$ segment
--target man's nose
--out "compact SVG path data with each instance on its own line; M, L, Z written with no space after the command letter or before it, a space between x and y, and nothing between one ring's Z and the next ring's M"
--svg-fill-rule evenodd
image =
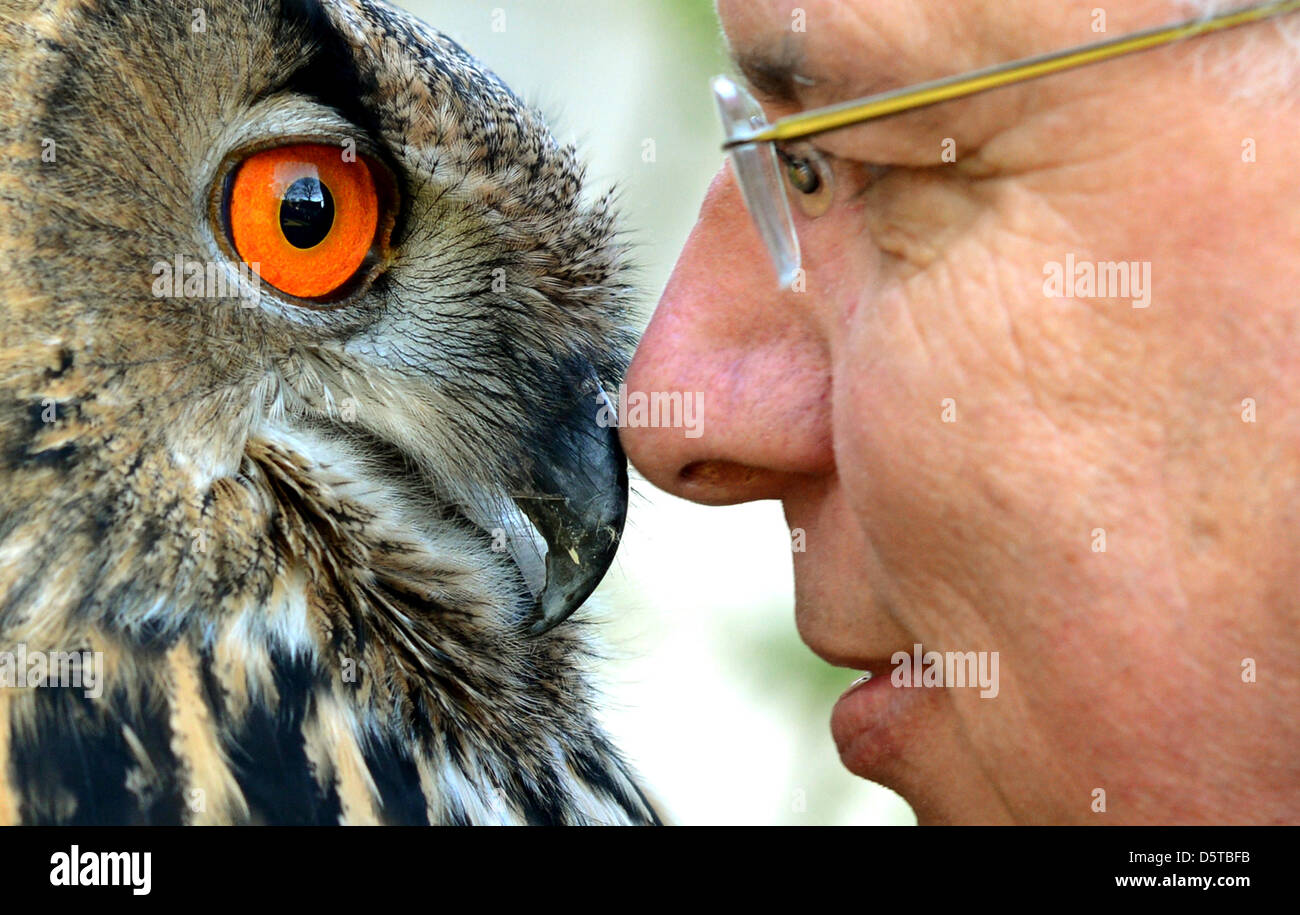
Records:
M826 343L804 294L779 290L774 270L728 168L724 167L710 185L699 217L631 365L626 382L628 402L621 420L623 445L633 463L651 483L674 494L710 505L780 497L796 481L834 470L830 416L831 379ZM673 404L676 393L697 403L697 429L661 422L667 410L636 410L637 402Z

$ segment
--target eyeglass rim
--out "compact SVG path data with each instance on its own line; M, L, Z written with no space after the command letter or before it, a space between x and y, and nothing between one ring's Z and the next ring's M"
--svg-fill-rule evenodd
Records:
M757 211L759 195L763 189L755 186L739 158L747 153L770 159L771 174L778 182L782 180L776 146L772 144L743 143L730 146L726 151L747 209L764 245L777 276L778 285L785 289L791 288L796 281L802 268L801 245L788 198L781 191L769 202L773 211L761 213ZM725 131L733 124L757 121L764 122L761 105L745 87L726 76L714 77L711 84ZM753 112L742 120L731 110L737 102ZM785 246L778 245L770 235L778 231Z

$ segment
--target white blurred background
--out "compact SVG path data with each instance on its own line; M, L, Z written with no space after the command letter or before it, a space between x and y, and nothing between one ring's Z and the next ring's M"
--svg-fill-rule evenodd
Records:
M823 663L801 644L794 627L790 543L778 503L769 502L723 509L699 507L659 492L634 476L632 508L620 557L599 592L609 622L603 627L612 658L599 669L607 689L607 726L671 821L683 824L902 824L915 822L906 804L890 791L856 778L841 768L829 732L830 708L855 675ZM646 321L693 223L708 180L721 164L720 135L708 87L708 77L729 70L710 0L397 0L405 7L458 41L549 118L561 141L576 142L589 162L592 192L617 186L644 296L640 320Z

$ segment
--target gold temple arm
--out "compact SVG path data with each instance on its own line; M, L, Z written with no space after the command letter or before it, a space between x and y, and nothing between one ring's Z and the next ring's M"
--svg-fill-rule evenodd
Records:
M753 132L740 134L728 139L723 148L751 143L799 139L886 117L1116 58L1125 55L1257 22L1300 10L1300 0L1275 0L1269 2L1216 15L1155 28L1106 41L999 65L970 73L945 78L787 117Z

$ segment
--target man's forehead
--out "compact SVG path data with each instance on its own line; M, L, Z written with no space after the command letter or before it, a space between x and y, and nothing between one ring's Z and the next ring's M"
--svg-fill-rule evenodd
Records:
M1105 37L1095 32L1095 0L924 0L717 0L719 17L738 68L759 94L778 104L822 104L864 95ZM1123 17L1149 25L1162 21L1156 7L1170 8L1169 0L1131 0L1131 8ZM1118 14L1111 25L1121 27Z
M772 101L793 103L863 95L890 87L892 73L907 70L905 58L922 46L937 50L941 36L937 36L925 8L935 6L925 0L898 3L893 0L718 0L719 16L737 67L757 93Z

